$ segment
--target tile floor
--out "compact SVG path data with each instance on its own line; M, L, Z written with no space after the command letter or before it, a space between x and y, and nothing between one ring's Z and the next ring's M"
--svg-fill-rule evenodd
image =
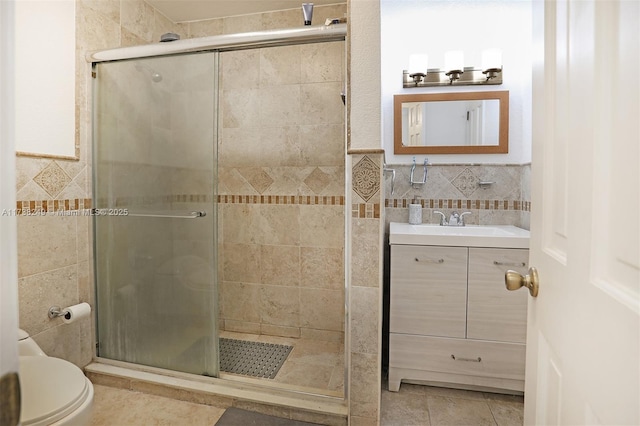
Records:
M523 422L523 396L506 395L415 385L403 383L399 392L388 392L385 380L383 386L381 394L381 426L430 426L461 425L478 426L482 425L503 426L521 426Z
M381 426L438 426L442 425L471 426L486 425L509 426L523 425L523 397L403 384L398 393L390 392L383 388L381 406ZM152 425L211 426L223 415L224 409L126 390L99 385L94 385L95 394L92 426L148 426Z
M193 403L121 389L98 385L94 385L94 398L93 415L91 426L142 426L163 425L170 426L174 425L189 426L213 426L226 410L221 408Z

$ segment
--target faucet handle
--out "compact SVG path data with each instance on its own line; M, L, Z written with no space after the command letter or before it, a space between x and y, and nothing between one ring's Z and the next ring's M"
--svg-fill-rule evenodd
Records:
M447 224L446 218L445 214L440 211L438 211L434 210L432 213L441 215L440 222L440 226L446 226Z
M468 211L461 213L459 216L458 222L460 226L465 226L464 217L465 215L469 215L472 213L469 211Z

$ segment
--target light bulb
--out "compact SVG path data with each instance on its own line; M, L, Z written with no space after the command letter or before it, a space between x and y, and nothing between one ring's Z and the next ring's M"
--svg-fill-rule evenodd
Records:
M424 54L411 54L409 60L409 70L408 70L410 74L414 74L418 73L425 74L427 73L428 65L428 55Z
M502 50L495 48L490 48L492 49L487 49L482 52L482 71L491 70L498 70L502 68Z
M445 54L445 70L449 72L452 71L464 71L464 56L463 51L459 50L454 51L447 51Z

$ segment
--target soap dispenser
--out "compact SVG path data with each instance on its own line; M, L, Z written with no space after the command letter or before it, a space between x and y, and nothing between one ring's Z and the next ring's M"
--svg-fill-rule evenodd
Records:
M415 196L413 200L409 205L409 224L415 225L422 224L422 206L419 200Z

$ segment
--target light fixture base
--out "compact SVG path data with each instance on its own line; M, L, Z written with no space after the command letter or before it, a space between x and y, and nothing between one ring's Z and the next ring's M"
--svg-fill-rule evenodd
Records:
M422 82L426 75L427 74L421 73L411 73L409 76L411 77L416 85Z
M451 70L447 72L444 74L448 77L449 77L450 84L452 84L456 81L460 79L461 75L465 72L462 70Z
M498 77L498 75L502 72L502 68L490 68L483 71L482 72L486 77L487 81Z

